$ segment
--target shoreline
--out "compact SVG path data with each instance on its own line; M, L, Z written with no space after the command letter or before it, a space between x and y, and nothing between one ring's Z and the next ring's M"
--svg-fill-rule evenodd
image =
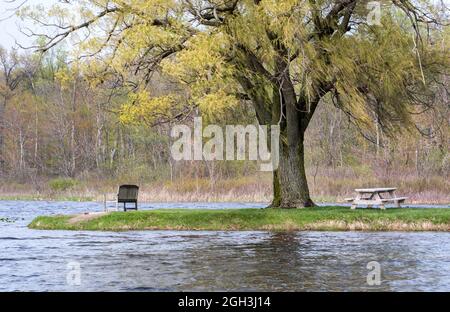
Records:
M450 232L450 209L442 208L390 208L386 210L372 209L363 209L351 210L347 207L328 206L324 207L297 209L223 209L219 210L201 209L166 209L125 212L96 213L72 215L40 216L36 218L27 226L31 229L46 230L105 231L131 231L154 230L199 231L338 231L437 231Z
M43 196L43 197L28 195L0 195L0 201L28 201L45 202L43 201L52 202L94 202L103 203L104 200L100 198L100 195L92 196L65 196L49 197ZM177 200L173 200L173 198L167 199L143 200L139 200L139 203L147 204L158 203L260 203L269 205L271 201L262 199L258 200L249 200L246 198L238 198L234 200L224 199L206 199L192 200L192 198L186 199L181 197ZM402 205L406 208L427 208L423 206L430 206L430 208L435 208L431 206L446 206L450 209L450 203L447 201L436 201L432 202L420 201L413 201ZM347 202L343 200L338 200L341 198L337 196L333 197L329 195L326 199L313 197L314 202L319 205L325 205L334 204L340 206L349 206ZM108 196L108 201L112 200L112 196Z

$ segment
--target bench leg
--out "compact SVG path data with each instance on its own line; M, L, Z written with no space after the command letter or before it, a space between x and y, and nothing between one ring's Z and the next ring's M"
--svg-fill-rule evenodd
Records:
M379 208L383 210L385 210L386 209L384 203L383 203L379 205Z
M397 208L401 208L400 201L395 201L395 207Z
M354 202L351 206L351 209L354 210L356 209L356 205Z

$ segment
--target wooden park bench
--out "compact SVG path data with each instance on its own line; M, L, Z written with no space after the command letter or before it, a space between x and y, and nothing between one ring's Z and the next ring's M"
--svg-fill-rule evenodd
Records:
M382 209L385 209L385 203L394 203L396 208L401 208L400 204L404 202L408 197L397 197L395 194L396 188L366 188L364 189L355 189L358 195L354 198L345 198L345 200L352 203L351 209L355 209L359 205L367 205L368 208L372 208L372 206L377 206Z
M119 203L123 203L123 207L125 212L128 210L137 210L138 208L138 195L139 187L136 185L121 185L118 190L117 197L116 201L113 201L116 205L114 210L118 211L119 207L118 208ZM106 199L106 194L105 196L104 207L106 211L111 210L107 208L107 203L111 203L112 201L108 201ZM127 203L134 203L134 207L130 207L132 208L126 206Z

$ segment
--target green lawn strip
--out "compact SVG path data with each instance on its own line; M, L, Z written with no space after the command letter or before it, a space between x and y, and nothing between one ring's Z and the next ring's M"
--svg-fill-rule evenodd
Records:
M278 231L289 230L343 230L348 229L379 230L436 230L447 230L450 226L450 209L440 208L406 208L381 210L377 209L363 209L351 210L346 207L317 207L302 209L236 209L211 210L189 209L166 209L146 211L126 212L115 212L93 219L74 223L69 222L72 216L49 216L36 218L28 227L36 229L85 230L108 230L113 231L136 230L270 230Z

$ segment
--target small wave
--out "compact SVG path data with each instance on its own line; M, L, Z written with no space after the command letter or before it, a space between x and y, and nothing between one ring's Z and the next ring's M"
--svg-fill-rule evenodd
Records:
M140 287L124 288L124 291L135 291L152 292L163 292L174 291L174 289L170 288L162 288L152 287L138 286Z

